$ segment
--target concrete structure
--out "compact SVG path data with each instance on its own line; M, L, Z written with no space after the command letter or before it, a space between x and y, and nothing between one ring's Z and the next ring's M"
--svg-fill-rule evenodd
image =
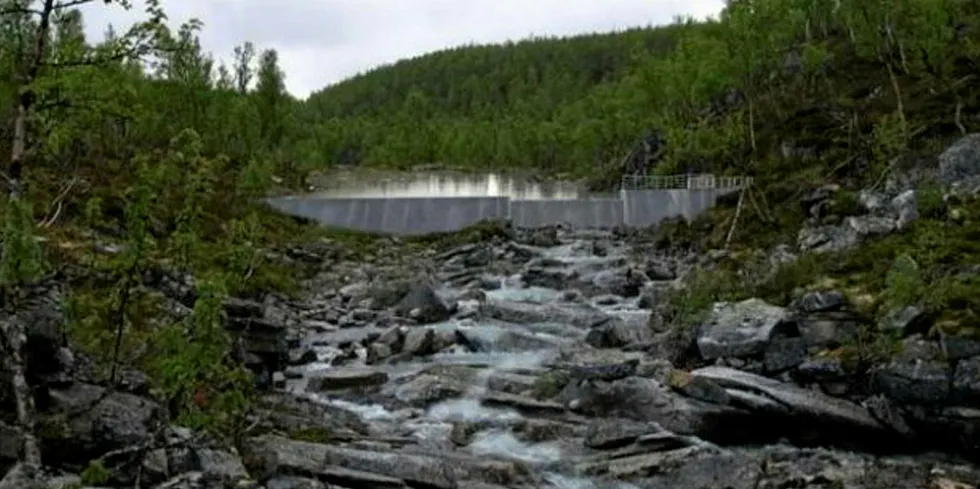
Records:
M417 235L456 231L486 219L506 219L509 214L509 199L505 197L457 197L435 198L414 197L392 198L345 198L341 199L289 197L267 200L272 207L282 212L314 220L329 226L371 232L405 235Z
M751 184L751 179L740 177L716 177L712 175L679 175L662 177L630 177L624 179L619 198L544 200L513 200L507 197L415 197L347 198L289 197L267 199L268 204L281 212L317 221L327 226L371 232L404 235L418 235L456 231L486 219L510 219L516 227L533 228L561 224L584 228L607 228L616 226L647 227L669 218L680 217L692 219L714 205L719 197L734 192Z
M510 204L510 218L515 227L526 228L534 228L557 224L564 224L578 228L591 228L595 229L608 228L625 224L623 200L616 198L597 198L595 199L531 200L512 200Z
M638 227L645 227L653 225L670 218L681 217L691 220L709 208L715 205L721 191L718 189L704 188L694 189L635 190L625 190L621 191L626 223L631 226Z

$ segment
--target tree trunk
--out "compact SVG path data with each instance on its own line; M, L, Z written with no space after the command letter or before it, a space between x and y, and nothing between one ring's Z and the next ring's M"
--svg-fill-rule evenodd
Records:
M19 198L21 193L20 183L22 178L23 162L26 153L27 131L27 120L29 109L23 102L18 104L18 110L15 117L11 155L11 161L8 173L8 183L9 187L8 192L11 199Z
M22 462L29 466L38 467L41 463L40 449L34 432L35 424L35 408L31 389L27 382L24 364L26 341L26 335L21 324L17 321L8 319L8 323L2 324L2 328L6 347L7 367L12 373L12 386L16 404L17 421L23 438L22 457Z
M27 151L28 119L35 97L33 85L41 71L51 24L51 17L56 7L55 0L44 0L35 34L35 51L29 64L23 68L17 110L14 121L14 131L12 143L10 166L8 170L9 198L13 200L22 198L22 183ZM17 421L23 437L22 462L29 467L39 467L41 463L40 449L35 434L35 408L32 391L27 381L25 363L26 334L23 325L14 319L0 325L4 344L7 368L11 371L13 393L15 398Z

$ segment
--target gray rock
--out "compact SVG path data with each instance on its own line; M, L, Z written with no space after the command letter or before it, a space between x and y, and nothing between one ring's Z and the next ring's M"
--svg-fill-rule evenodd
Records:
M51 389L50 394L52 416L41 422L51 425L44 433L42 444L46 454L65 462L74 461L85 462L109 451L146 442L152 437L164 416L162 408L151 400L130 394L108 391L101 387L88 384L76 383L66 389ZM60 420L58 413L72 413L65 422Z
M558 290L564 290L570 287L579 274L574 270L562 267L543 267L537 266L526 269L522 275L522 279L526 285L531 286L543 287Z
M583 329L606 319L607 314L591 306L583 304L535 304L495 299L491 299L481 305L481 314L487 318L520 324L559 322Z
M527 416L543 416L559 414L564 414L567 409L564 405L554 402L536 399L529 397L499 392L487 392L481 400L481 404L489 406L509 408L514 410Z
M952 401L960 405L967 406L975 406L980 405L980 356L977 356L957 362L953 376L952 389Z
M515 352L541 350L556 348L568 341L549 335L540 335L530 331L523 330L518 326L505 324L501 326L491 325L484 325L476 327L460 328L456 330L456 342L467 347L470 351L483 352Z
M472 476L492 472L498 476L512 474L516 477L522 471L515 469L515 463L481 459L465 459L455 458L451 461L435 456L384 451L374 451L297 441L275 436L266 435L247 440L245 449L247 453L246 459L252 461L254 471L264 475L282 474L286 473L323 480L329 483L351 487L397 487L400 482L415 487L422 486L437 489L457 489L461 479L478 478ZM516 483L520 480L504 480L497 482Z
M661 303L663 296L663 287L657 284L646 284L640 292L639 300L637 306L642 309L653 309Z
M916 306L908 306L892 310L883 318L879 326L881 330L895 332L901 335L906 336L919 332L927 332L918 330L926 328L926 318L924 310Z
M286 432L314 429L340 436L345 434L366 435L369 431L368 425L356 413L334 406L297 397L290 394L270 394L261 398L256 408L260 417L269 421L266 426Z
M404 345L402 349L402 352L412 355L422 356L432 354L436 352L436 334L432 328L417 327L415 328L410 328L405 335Z
M778 338L769 343L764 353L764 357L763 362L765 371L770 374L782 372L796 367L804 362L807 356L807 346L806 341L802 338Z
M639 423L631 420L615 419L602 419L590 422L583 442L586 447L597 449L615 449L631 444L643 435L663 431L656 423Z
M691 372L695 376L705 377L728 389L734 389L754 393L759 393L778 402L797 414L841 425L848 425L858 429L882 430L882 425L870 415L866 408L841 399L834 398L812 391L757 375L725 367L706 367Z
M294 349L289 351L288 360L288 365L295 366L306 365L317 361L317 355L315 351L311 349Z
M724 405L728 405L731 401L731 395L717 383L703 376L695 376L687 372L674 369L668 377L668 383L674 390L683 394L688 397L713 404Z
M950 361L956 361L976 356L980 356L980 339L966 336L942 335L939 342L944 357Z
M389 345L375 342L369 345L366 349L366 354L365 363L368 365L376 365L393 356L394 353Z
M647 344L652 341L654 334L647 321L639 320L628 321L620 317L610 317L609 319L591 327L585 339L586 343L597 348L617 348L629 345L640 344Z
M599 272L592 276L590 287L592 291L591 295L606 294L612 294L624 297L635 297L639 295L640 291L649 280L644 273L628 267L623 268Z
M921 405L942 405L949 401L952 373L948 363L941 359L941 352L935 343L916 337L910 337L903 342L902 350L890 363L875 368L871 374L871 384L874 392L882 394L898 404Z
M886 235L896 230L896 222L894 218L890 216L872 216L851 216L845 219L845 225L852 229L856 235L860 238L880 236Z
M197 461L198 470L202 472L205 476L213 480L219 480L233 484L241 480L248 479L249 475L241 460L238 456L226 451L206 448L199 448L194 450Z
M0 461L11 461L18 460L20 455L23 441L19 430L12 426L6 424L0 421Z
M506 372L492 372L487 379L487 388L494 391L518 395L527 392L535 387L538 381L538 377L531 375L524 375Z
M949 185L980 175L980 133L975 133L963 136L939 155L939 178L942 183Z
M752 454L705 449L698 447L690 447L669 452L637 455L628 463L616 462L611 470L622 471L632 474L649 474L653 476L644 481L644 487L651 489L671 489L690 488L706 489L713 488L740 489L754 489L764 487L781 487L774 485L765 485L763 469L764 465L758 456Z
M829 225L828 226L812 227L805 227L800 230L797 237L797 245L800 251L828 252L837 251L849 248L855 245L859 242L859 236L851 226Z
M528 244L539 247L553 247L561 244L556 227L550 226L533 231L528 239Z
M842 344L851 343L855 340L862 323L861 319L850 313L841 311L837 312L831 311L804 315L797 318L797 325L801 335L805 342L807 347L834 348Z
M891 202L891 206L897 215L896 226L896 230L905 230L914 222L919 218L917 195L915 190L908 190L896 196Z
M808 359L797 367L795 374L799 381L806 383L814 382L820 384L835 383L847 380L850 376L848 371L844 367L841 359L832 357L817 357Z
M668 264L658 260L648 260L646 264L645 271L650 280L659 281L669 281L677 278L677 274Z
M793 302L792 308L800 312L807 313L834 311L842 310L847 304L847 299L843 292L836 290L822 291L807 292Z
M18 463L11 468L0 481L0 489L48 489L43 475L40 471L38 467L33 467L22 463Z
M774 335L798 336L799 332L795 323L790 321L790 314L783 308L771 305L759 299L749 299L738 303L716 303L706 324L702 327L697 339L697 345L702 357L707 360L726 357L739 357L760 354L764 352Z
M434 403L461 396L467 391L468 384L454 379L449 379L442 376L429 374L422 374L414 377L409 381L392 388L390 395L399 402L414 407L426 407Z
M413 311L417 311L413 316L420 321L424 323L431 323L443 321L449 318L452 312L450 308L436 292L432 285L424 282L419 282L412 285L407 293L399 302L395 309L402 313L409 313Z
M342 369L334 369L318 372L315 376L308 379L307 390L311 392L318 392L378 386L388 382L388 373L370 368L344 368Z
M654 380L640 377L630 377L610 382L598 381L569 383L558 397L563 401L570 404L575 411L589 416L622 418L642 422L656 422L671 432L684 435L694 435L709 438L717 433L718 423L744 423L748 421L748 413L734 408L707 403L685 397Z
M583 365L573 365L569 370L569 375L572 379L581 380L603 380L608 381L617 380L632 376L636 374L640 361L639 359L632 359L618 363Z
M327 489L326 485L317 479L285 475L275 475L265 482L266 489Z

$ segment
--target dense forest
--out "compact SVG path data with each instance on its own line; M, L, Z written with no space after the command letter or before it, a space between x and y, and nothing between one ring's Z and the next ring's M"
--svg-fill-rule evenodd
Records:
M532 168L543 175L577 172L579 176L594 169L594 163L619 158L651 126L649 93L635 89L644 82L634 73L649 60L671 51L682 33L705 29L703 25L679 24L666 27L558 39L544 38L500 45L460 47L398 62L345 81L310 96L300 117L313 126L307 148L320 161L408 168L418 164L435 163L457 168L492 166L504 169Z
M953 109L971 104L968 82L962 79L972 68L975 34L969 20L977 7L965 1L811 2L787 1L733 1L716 22L679 21L671 26L561 39L536 39L502 45L461 47L398 62L350 79L310 96L298 117L310 131L302 140L303 154L325 164L345 163L405 168L430 162L460 168L532 169L546 177L615 175L623 158L641 137L656 129L670 141L666 164L658 171L667 173L683 171L749 172L783 143L807 146L813 138L837 142L819 152L836 152L844 140L849 149L838 156L854 160L837 171L857 170L868 158L854 158L860 150L871 150L873 134L930 135L973 123ZM942 113L922 113L917 103L952 108ZM833 135L820 132L845 127Z
M234 64L223 67L200 47L198 21L171 29L158 2L149 2L145 21L96 42L84 38L78 1L0 0L0 154L11 154L4 178L0 291L4 307L14 311L28 284L69 275L72 335L115 367L129 342L151 342L138 360L176 405L192 406L193 383L241 382L236 371L221 360L227 344L217 307L223 296L289 288L295 274L273 258L288 242L320 233L252 205L255 197L299 187L308 172L342 164L403 169L432 162L463 169L530 169L546 176L573 175L611 186L620 179L622 157L649 130L665 134L668 148L656 171L670 174L690 169L755 176L753 215L743 220L731 246L762 249L791 240L805 217L797 201L807 190L825 183L838 183L848 196L915 158L934 156L954 138L979 129L980 2L961 0L732 0L717 20L562 39L537 39L494 46L467 46L400 61L327 88L301 101L286 93L276 53L244 42L233 54ZM952 256L980 257L974 242L975 226L948 227L939 216L913 235L896 238L850 260L802 261L772 293L783 293L823 273L851 274L856 269L872 270L865 286L883 288L881 264L902 253L943 271L924 272L921 281L946 284L935 306L973 311L978 293L939 265ZM147 270L163 267L196 276L197 304L185 328L147 328L153 301L140 286ZM736 213L725 206L692 228L663 228L672 244L719 245ZM241 407L240 390L224 389L229 398L202 419L199 412L184 421L223 424ZM5 327L8 344L17 344L17 332Z

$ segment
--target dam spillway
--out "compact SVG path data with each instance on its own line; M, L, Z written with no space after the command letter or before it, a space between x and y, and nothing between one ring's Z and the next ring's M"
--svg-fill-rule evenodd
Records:
M265 201L277 211L318 222L326 226L368 232L409 236L458 231L484 220L510 220L516 227L533 228L562 224L577 228L647 227L671 218L681 217L690 220L715 205L719 197L737 191L751 183L751 179L740 177L689 176L688 175L625 180L617 197L566 199L515 199L504 196L446 197L352 197L340 198L297 196L270 198Z

